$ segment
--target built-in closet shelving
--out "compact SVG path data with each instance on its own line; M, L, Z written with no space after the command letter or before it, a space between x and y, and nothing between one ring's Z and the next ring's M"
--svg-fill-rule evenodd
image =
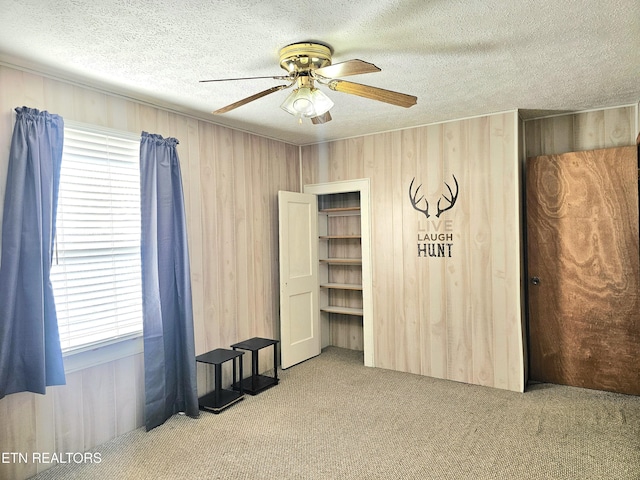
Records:
M324 195L318 197L319 211L318 227L319 235L319 273L321 293L320 302L320 310L326 314L337 314L363 317L362 298L362 261L360 207L360 197L359 192L349 192Z

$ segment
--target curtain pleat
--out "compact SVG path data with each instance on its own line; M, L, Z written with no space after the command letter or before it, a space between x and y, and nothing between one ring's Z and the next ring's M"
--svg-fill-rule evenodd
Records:
M53 292L49 276L51 267L64 132L64 122L60 116L25 107L15 108L17 114L11 145L2 226L2 255L0 261L0 399L8 394L24 391L46 394L46 386L65 384L65 378Z
M192 417L199 416L197 392L194 335L189 260L181 174L175 139L142 132L140 151L142 233L141 241L145 377L145 423L147 431L160 425L175 413L183 412Z

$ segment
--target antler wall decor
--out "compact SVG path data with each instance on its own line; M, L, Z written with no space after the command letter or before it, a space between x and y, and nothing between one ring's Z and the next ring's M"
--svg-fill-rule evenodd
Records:
M429 208L429 205L423 195L418 199L417 197L422 184L418 186L414 194L412 194L413 185L415 181L415 176L410 184L409 191L409 195L413 208L418 211L423 213L428 219L430 216L428 212ZM426 206L424 209L419 208L418 204L422 201L423 199Z
M455 186L455 194L450 185L445 182L445 185L448 190L448 197L446 193L439 198L436 206L437 210L436 217L439 218L441 214L450 209L454 206L457 200L459 192L459 186L455 175L452 175ZM424 214L426 218L430 218L428 201L427 201L422 194L418 199L419 192L422 184L418 185L414 193L413 186L416 179L415 176L409 185L409 198L414 209ZM440 205L443 200L449 204L441 209ZM424 208L421 208L421 202L424 202Z

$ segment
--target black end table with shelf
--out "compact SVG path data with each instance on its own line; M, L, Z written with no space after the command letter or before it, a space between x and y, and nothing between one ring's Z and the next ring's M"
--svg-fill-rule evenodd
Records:
M240 380L243 376L242 361L243 352L219 348L195 357L197 362L214 365L214 390L199 398L199 404L200 408L217 414L226 408L243 399L244 392L241 384L239 389L230 390L222 388L222 364L228 361L233 361L233 382L237 383L236 370L236 362L239 363Z
M255 395L264 390L278 384L277 367L277 345L280 341L258 337L256 337L231 345L234 350L238 349L252 351L252 369L251 376L242 380L242 372L240 375L241 381L234 384L233 388L237 390L241 390L251 395ZM269 346L273 346L274 358L274 376L272 377L259 374L258 355L258 351Z

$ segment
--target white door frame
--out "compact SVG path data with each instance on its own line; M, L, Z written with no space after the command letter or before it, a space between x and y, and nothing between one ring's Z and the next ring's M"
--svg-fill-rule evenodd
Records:
M324 195L340 193L360 192L361 222L362 273L363 319L364 364L371 367L375 366L373 324L373 288L371 218L370 178L359 179L313 184L304 185L303 192L318 195Z

